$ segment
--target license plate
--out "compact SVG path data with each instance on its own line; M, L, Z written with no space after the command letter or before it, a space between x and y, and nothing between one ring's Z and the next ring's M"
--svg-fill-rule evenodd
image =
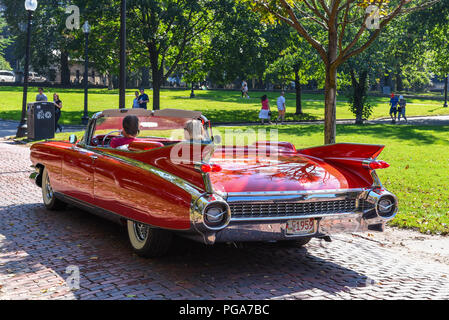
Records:
M315 219L311 218L307 219L305 219L291 220L287 221L287 224L286 233L290 235L296 235L313 234L315 231Z

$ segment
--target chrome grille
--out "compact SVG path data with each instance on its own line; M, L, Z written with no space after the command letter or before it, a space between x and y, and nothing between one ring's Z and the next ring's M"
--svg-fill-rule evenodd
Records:
M280 202L276 203L270 202L239 202L229 203L231 212L233 218L260 217L304 216L333 214L338 213L347 213L357 211L357 200L353 199L349 199L347 200L323 201L314 202L290 203Z

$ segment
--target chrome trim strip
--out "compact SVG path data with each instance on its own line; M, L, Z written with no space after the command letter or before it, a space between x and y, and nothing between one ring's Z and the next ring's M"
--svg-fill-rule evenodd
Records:
M143 162L113 153L105 152L98 150L90 150L101 155L107 156L127 164L133 165L137 167L150 172L165 180L170 182L175 185L181 188L187 192L198 197L202 194L200 188L183 179L178 177L173 174Z
M261 196L277 196L294 195L325 194L330 194L362 192L370 190L372 188L355 188L351 189L334 189L318 190L296 191L281 191L247 192L227 192L228 199L229 197L254 196L256 197Z
M338 217L343 216L341 215L356 214L358 215L362 213L362 211L355 211L353 212L344 212L340 213L324 214L317 214L311 215L297 216L299 215L293 216L281 216L275 217L277 216L265 217L257 217L245 218L231 217L231 222L240 222L263 221L277 221L298 220L312 218Z

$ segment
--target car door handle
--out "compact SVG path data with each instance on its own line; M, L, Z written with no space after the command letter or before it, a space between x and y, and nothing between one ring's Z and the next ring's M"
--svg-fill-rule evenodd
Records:
M93 160L99 159L98 158L98 156L94 155L92 155L89 157Z

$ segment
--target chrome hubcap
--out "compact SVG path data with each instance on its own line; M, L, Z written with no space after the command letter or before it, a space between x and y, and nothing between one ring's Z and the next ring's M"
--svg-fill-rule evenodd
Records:
M141 242L145 241L147 239L149 231L149 226L144 224L138 223L134 223L134 232L136 236L137 239Z
M46 195L49 200L51 200L53 196L53 191L51 187L50 182L48 175L47 174L46 183Z

